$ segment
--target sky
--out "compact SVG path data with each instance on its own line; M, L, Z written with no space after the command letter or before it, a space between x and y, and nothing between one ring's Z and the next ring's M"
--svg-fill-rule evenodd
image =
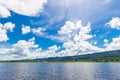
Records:
M28 59L43 58L54 57L71 56L78 55L91 54L99 52L115 50L119 50L120 48L120 1L116 0L0 0L0 60L13 60Z

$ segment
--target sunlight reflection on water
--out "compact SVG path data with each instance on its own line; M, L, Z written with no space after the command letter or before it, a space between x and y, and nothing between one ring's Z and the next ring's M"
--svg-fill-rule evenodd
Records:
M0 63L0 80L120 80L120 63Z

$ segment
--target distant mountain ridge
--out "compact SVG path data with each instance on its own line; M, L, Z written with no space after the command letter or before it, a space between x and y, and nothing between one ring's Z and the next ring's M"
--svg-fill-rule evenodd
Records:
M22 60L18 60L4 61L0 61L1 62L120 62L120 50L116 50L112 51L108 51L96 53L90 54L81 55L71 56L58 57L44 58L29 59Z
M35 60L39 60L52 61L67 61L72 60L77 61L81 60L80 61L84 60L82 61L110 61L108 60L113 61L117 61L115 60L120 61L120 50L116 50L114 51L109 51L96 53L90 54L80 55L72 56L58 57L45 58L41 59L33 59Z

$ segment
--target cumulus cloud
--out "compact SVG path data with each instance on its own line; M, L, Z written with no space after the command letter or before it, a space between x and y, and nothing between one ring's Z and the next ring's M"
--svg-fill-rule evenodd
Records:
M47 0L0 0L0 17L5 18L11 16L10 10L11 11L12 11L19 14L29 16L34 16L39 15L40 11L41 13L42 11L44 7L43 7L46 2L47 4Z
M22 25L22 34L27 34L31 32L35 35L47 38L47 36L42 36L46 34L45 31L47 29L40 27L36 28L32 28L29 26Z
M47 49L51 50L56 51L60 49L60 47L58 47L55 45L53 46L51 46Z
M88 41L94 37L94 35L90 34L91 30L91 26L89 22L86 26L83 25L81 20L77 21L72 22L74 21L70 22L72 21L67 21L63 27L61 27L61 28L58 32L59 36L65 37L65 40L64 40L62 48L63 48L65 49L59 52L62 56L70 55L68 56L74 55L78 55L92 53L106 51L112 50L116 50L120 49L120 36L112 39L112 43L111 41L109 44L107 39L104 39L104 44L102 45L106 47L102 48L101 48L96 45L97 43L98 42L90 43L92 42Z
M98 42L94 41L93 44L96 45L97 43Z
M77 20L79 21L67 21L58 31L56 36L53 36L54 38L56 37L56 40L62 40L63 44L62 46L53 45L53 46L48 47L48 49L44 50L41 48L35 43L35 39L34 37L28 40L20 40L16 43L11 45L11 47L9 48L0 48L0 51L2 51L2 54L8 54L12 56L8 57L10 56L5 56L9 59L25 59L40 58L55 57L68 56L79 55L86 54L90 54L92 53L105 51L114 50L120 49L120 36L112 39L111 43L110 41L109 43L107 39L104 39L104 45L103 43L104 48L101 48L96 45L97 43L96 41L92 43L90 40L91 39L96 36L93 35L95 34L91 34L91 25L89 22L87 25L83 25L81 20ZM32 33L34 29L34 33L35 31L37 35L41 35L44 33L41 33L43 29L43 28L35 28L31 29ZM7 27L8 28L3 28L3 26L1 26L1 28L0 29L12 31L12 30ZM45 36L49 36L50 35L43 35ZM63 39L60 38L62 37ZM50 38L52 37L48 37ZM3 24L0 24L1 25Z
M0 53L2 54L6 54L3 59L2 57L0 60L11 60L26 59L41 58L54 57L59 55L55 53L60 49L60 47L56 45L50 46L47 50L43 50L39 47L40 46L35 43L35 38L34 37L28 40L20 40L16 43L15 44L11 44L11 46L9 47L0 47Z
M10 12L8 11L9 10L4 7L0 5L0 17L5 18L9 17L10 16L11 16Z
M106 50L109 50L107 51L112 50L119 50L120 48L120 36L115 38L114 39L113 37L112 42L108 43L108 42L104 44L106 48Z
M113 17L112 20L111 19L108 23L104 24L107 25L114 29L116 29L120 30L120 18L118 17Z
M21 59L28 58L32 58L36 57L37 59L38 53L40 58L40 54L39 54L41 50L41 48L39 48L39 45L35 44L35 38L34 37L28 40L29 41L24 40L20 40L16 43L11 45L11 47L7 48L2 47L4 48L0 48L1 51L2 49L2 54L6 54L11 56L9 58L13 59L11 58L15 59L14 58L18 59L16 58Z
M65 39L62 47L66 49L60 52L61 54L62 55L66 55L64 54L69 55L76 55L90 53L98 52L103 51L103 49L98 47L94 45L88 41L90 39L94 37L92 36L95 36L90 34L91 30L91 24L89 23L85 26L83 25L81 20L77 20L79 21L72 21L74 22L70 21L67 21L63 27L61 27L61 28L58 32L59 36L65 37ZM96 41L95 44L97 43Z
M0 42L5 41L7 41L9 39L7 35L7 31L4 29L0 28Z
M8 23L2 24L0 22L0 42L9 40L8 35L7 37L7 33L8 31L13 32L13 30L15 26L16 25L11 22L6 22Z
M45 34L43 33L45 30L45 29L40 27L38 28L33 28L32 30L33 34L40 36Z
M13 32L13 30L15 26L16 25L11 22L8 22L4 24L5 31L6 30L10 30L8 31Z
M83 25L81 20L77 20L79 21L66 21L64 25L59 29L61 30L58 30L57 35L53 36L54 35L44 35L44 38L50 38L50 39L59 41L63 42L63 44L61 48L64 49L58 52L59 54L59 56L64 56L73 55L86 54L91 53L104 51L104 49L102 48L100 48L96 46L97 42L92 43L88 41L90 40L88 39L93 39L91 38L96 37L94 35L90 34L91 30L91 24L89 23L86 25L85 26ZM49 51L47 52L54 53L55 53L55 49L54 51L54 52L49 49ZM39 32L39 29L37 29L40 34L41 37L41 30L42 30L41 28ZM55 48L55 46L53 47Z
M68 41L71 40L75 41L86 40L92 38L93 36L89 34L91 30L91 26L90 28L91 24L89 23L85 26L82 25L82 21L80 20L78 21L73 21L75 22L67 21L63 27L61 27L61 28L58 32L58 34L62 36L67 37L66 39L68 39Z
M64 37L64 39L63 37L64 41L68 41L72 39L72 40L77 41L81 40L85 40L89 39L93 37L94 36L89 34L91 30L90 25L92 24L89 23L85 26L83 26L81 20L79 20L74 22L70 21L67 21L63 27L61 27L61 28L58 32L59 36Z
M30 32L31 30L30 26L24 26L23 24L22 29L22 34L26 34Z
M106 39L104 39L104 43L108 43L108 40Z
M13 47L10 52L13 54L26 56L30 56L31 51L29 51L33 49L36 48L34 49L38 48L38 44L37 46L34 41L35 39L36 38L32 38L27 41L23 40L19 40L16 44L13 44Z

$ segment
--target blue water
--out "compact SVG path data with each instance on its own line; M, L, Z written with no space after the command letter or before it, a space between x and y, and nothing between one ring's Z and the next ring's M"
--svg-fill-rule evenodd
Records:
M0 63L0 80L120 80L120 63Z

